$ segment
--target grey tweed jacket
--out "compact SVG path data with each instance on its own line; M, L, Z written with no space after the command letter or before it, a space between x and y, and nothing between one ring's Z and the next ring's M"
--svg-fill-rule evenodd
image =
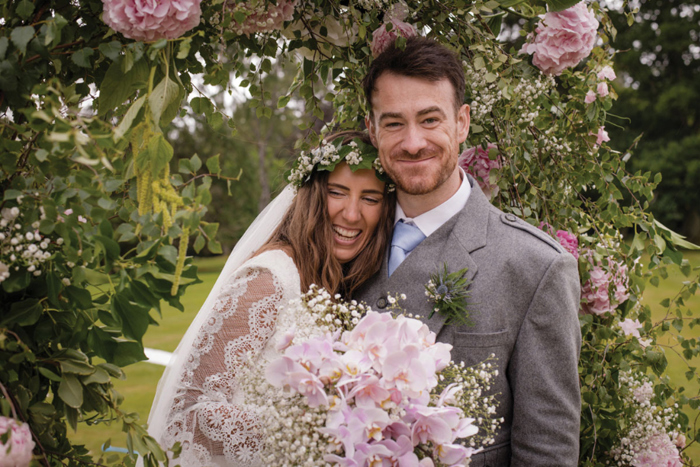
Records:
M444 317L437 314L425 321L440 341L453 344L452 358L470 365L477 364L493 353L498 360L499 373L493 390L499 402L496 416L505 418L494 444L472 458L471 467L534 466L576 466L579 452L580 395L577 367L581 342L578 314L580 287L576 260L548 235L510 214L504 214L490 203L471 177L472 191L465 208L423 241L388 278L386 255L381 270L355 296L377 309L386 308L386 294L406 293L406 309L427 318L431 308L424 291L430 275L446 263L451 272L467 267L471 294L472 326L444 326Z

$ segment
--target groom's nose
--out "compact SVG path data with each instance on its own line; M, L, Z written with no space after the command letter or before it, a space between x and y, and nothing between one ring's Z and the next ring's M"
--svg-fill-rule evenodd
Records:
M427 142L423 130L416 125L408 125L404 133L400 148L407 153L414 155L418 154L423 149L427 147Z

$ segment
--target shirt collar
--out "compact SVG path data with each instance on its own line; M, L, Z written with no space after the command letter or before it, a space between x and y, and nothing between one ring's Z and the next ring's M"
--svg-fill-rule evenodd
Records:
M430 235L456 214L462 210L466 204L471 192L471 186L463 170L460 168L461 183L459 188L455 194L447 200L438 206L414 218L407 217L398 202L396 206L395 223L403 219L405 223L410 223L418 227L426 237Z

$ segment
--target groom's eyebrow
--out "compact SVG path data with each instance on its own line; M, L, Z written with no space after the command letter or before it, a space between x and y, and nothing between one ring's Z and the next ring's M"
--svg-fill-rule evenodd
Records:
M431 106L424 109L419 110L417 113L418 116L421 116L435 112L439 113L439 114L444 117L446 113L438 106ZM386 112L381 114L379 118L379 122L385 119L392 118L399 118L397 119L404 118L403 113L393 112Z

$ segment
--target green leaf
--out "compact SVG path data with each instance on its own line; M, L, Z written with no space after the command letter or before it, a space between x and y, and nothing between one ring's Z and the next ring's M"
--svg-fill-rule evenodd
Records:
M216 155L208 158L206 162L206 165L210 173L213 174L217 175L221 172L220 165L220 155L218 154Z
M74 304L83 309L87 309L92 308L93 304L91 295L89 291L84 289L73 286L69 286L64 289L67 298Z
M177 55L176 58L181 60L186 58L189 54L191 46L192 39L190 38L186 38L181 41L180 42Z
M671 238L671 243L682 248L693 250L700 250L700 246L692 243L685 240L685 237L668 228L659 222L658 220L654 219L654 224L661 229L667 233Z
M102 368L96 366L93 373L85 378L82 379L82 384L86 385L94 383L102 384L106 384L110 382L110 376L108 372Z
M13 29L11 35L10 33L10 38L13 44L19 49L22 54L26 54L26 48L28 43L33 39L35 31L33 26L25 26Z
M101 53L113 61L117 61L120 56L122 46L120 42L113 40L114 41L100 43L98 47ZM121 70L121 63L120 65L120 72Z
M190 162L193 168L193 172L195 172L195 173L200 169L202 165L202 161L201 160L197 154L195 154L190 158Z
M548 11L555 12L561 11L569 8L580 2L580 0L544 0L548 7Z
M146 96L142 96L134 102L124 116L122 120L114 132L114 140L115 142L122 138L131 127L136 117L146 101Z
M69 374L70 375L64 375L58 390L58 396L70 407L78 409L83 405L83 389L81 384L77 377Z
M172 146L165 139L164 135L162 133L154 134L149 141L147 147L147 151L151 166L151 174L159 174L171 160L174 152Z
M286 107L290 100L291 96L290 95L287 95L279 97L277 104L277 108L282 108Z
M50 380L57 382L58 382L62 381L61 377L44 367L39 367L38 370L40 374L41 374Z
M25 20L29 19L32 14L34 10L34 5L31 1L27 0L21 0L17 6L16 12L21 18Z
M222 248L220 242L217 241L213 239L210 239L207 245L209 250L212 254L221 254L222 252Z
M206 244L206 241L203 235L199 234L196 238L194 242L193 247L196 253L199 253Z
M112 310L119 319L123 327L122 331L125 337L132 339L136 341L140 342L147 329L149 324L148 309L130 301L124 293L118 293L112 297Z
M149 71L145 60L137 61L128 73L123 73L121 69L121 61L119 60L112 63L107 71L103 80L100 86L100 95L98 99L98 115L103 116L109 111L121 105L128 99L132 97L137 90L144 87L147 83Z
M18 292L24 289L29 286L31 279L31 274L25 270L19 271L12 271L9 278L2 282L2 287L5 292L10 293Z
M62 372L66 373L82 375L88 375L92 374L96 370L93 366L81 361L69 359L60 359L59 362Z
M29 326L36 323L40 317L43 311L43 307L38 299L31 298L12 303L10 307L10 312L6 314L0 322L2 325L15 324L21 326Z
M94 68L90 61L90 57L95 53L93 49L89 47L85 47L75 52L71 56L71 60L77 65L84 68Z
M181 94L179 85L167 76L156 86L149 97L149 106L151 110L153 121L158 122L165 127L175 116L180 106L180 99Z
M203 97L196 97L191 100L190 105L194 113L200 114L204 114L208 119L210 116L214 109L213 104L209 98Z
M8 38L3 36L4 37L0 37L0 60L4 60L5 59L5 55L9 44L9 42Z

